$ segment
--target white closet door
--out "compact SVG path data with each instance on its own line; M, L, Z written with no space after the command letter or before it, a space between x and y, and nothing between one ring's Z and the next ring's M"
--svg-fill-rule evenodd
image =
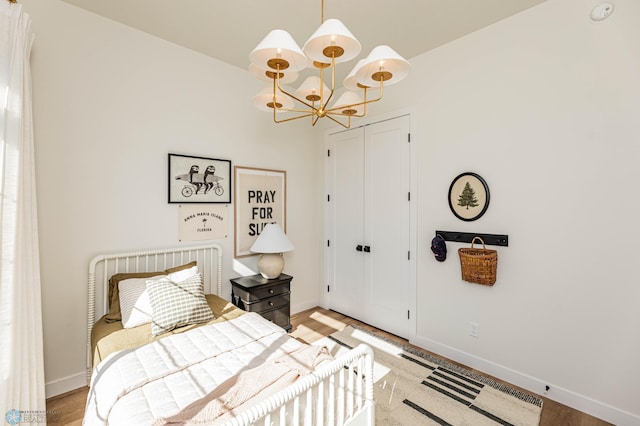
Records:
M362 245L364 229L364 130L360 128L332 135L330 145L331 153L330 160L333 164L334 184L331 203L334 227L330 242L333 255L333 279L331 283L330 298L331 309L357 318L363 315L364 273L362 251L355 250L357 245Z
M410 145L408 141L410 121L409 115L365 127L365 245L370 247L370 252L365 254L364 259L365 305L366 321L372 325L403 337L407 337L409 332L409 297L410 263L409 259L410 241Z
M334 134L329 137L330 155L327 168L331 197L328 220L330 245L328 250L329 304L330 308L403 337L409 337L409 297L410 263L408 258L410 247L410 148L408 140L410 121L409 116L405 116Z

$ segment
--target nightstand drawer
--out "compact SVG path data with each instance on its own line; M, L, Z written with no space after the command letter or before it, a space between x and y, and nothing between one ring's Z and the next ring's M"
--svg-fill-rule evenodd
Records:
M256 302L250 303L245 303L245 309L249 311L254 312L262 313L262 312L283 306L289 306L290 300L290 293L286 292L288 293L272 297L261 300Z
M244 301L249 303L274 296L280 295L286 293L288 294L290 287L289 282L246 290L237 286L233 288L234 295L240 297Z
M291 330L290 317L290 292L292 277L283 273L277 279L267 279L258 274L256 275L233 278L230 280L232 285L232 303L236 306L246 311L257 313L274 323L282 327L288 332Z
M284 306L279 309L276 309L262 313L261 314L264 318L274 323L279 326L284 328L288 331L290 327L289 322L289 306Z

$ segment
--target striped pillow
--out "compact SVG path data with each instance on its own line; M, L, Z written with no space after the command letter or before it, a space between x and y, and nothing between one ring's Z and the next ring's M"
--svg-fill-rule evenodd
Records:
M152 336L157 336L183 326L205 322L214 318L213 314L205 299L202 277L200 273L176 283L165 277L155 280L147 280L146 285L153 311L152 322Z

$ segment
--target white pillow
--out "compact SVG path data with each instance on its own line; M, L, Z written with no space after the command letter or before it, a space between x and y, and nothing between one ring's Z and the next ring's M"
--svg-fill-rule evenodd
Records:
M153 310L146 287L146 280L156 280L162 278L167 278L172 281L182 281L195 275L199 272L196 265L194 267L174 272L167 275L162 275L146 278L134 278L120 281L118 286L123 328L131 328L152 322Z
M168 274L167 277L170 281L180 282L192 277L198 273L198 269L197 266L193 266L193 267L186 269L181 270ZM155 279L153 278L145 278L145 281Z

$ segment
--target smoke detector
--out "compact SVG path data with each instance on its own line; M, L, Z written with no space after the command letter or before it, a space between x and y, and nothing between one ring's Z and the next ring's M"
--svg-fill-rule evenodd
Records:
M614 8L614 4L610 2L601 2L594 7L591 12L590 16L593 21L600 21L604 20L610 16L613 12Z

